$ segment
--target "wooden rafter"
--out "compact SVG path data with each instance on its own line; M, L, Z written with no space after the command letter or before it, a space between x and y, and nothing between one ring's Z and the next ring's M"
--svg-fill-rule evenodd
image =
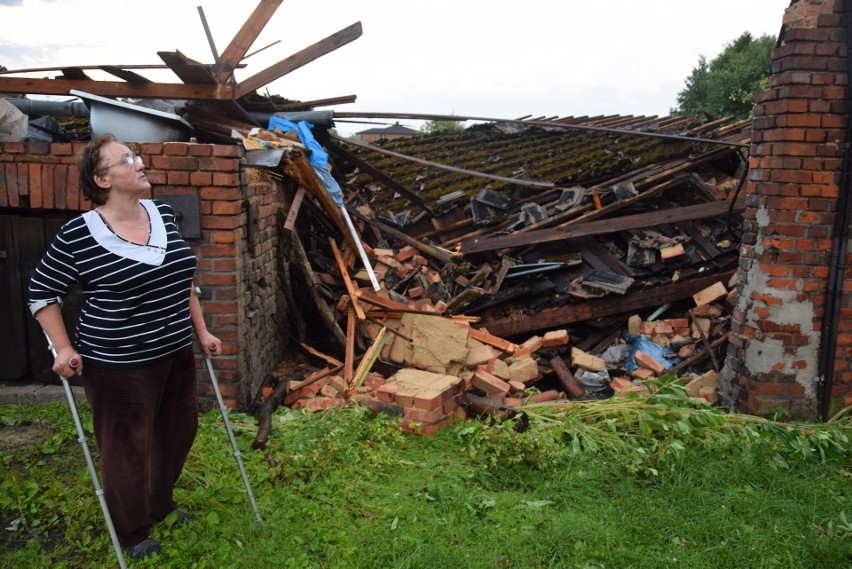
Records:
M261 0L258 5L239 31L222 53L217 63L213 66L212 73L217 83L226 83L236 67L246 54L263 29L282 2L282 0Z
M241 97L264 86L326 54L353 41L362 35L362 29L360 21L284 59L238 84L236 90L236 98Z
M166 83L140 83L134 84L121 81L105 81L33 78L0 77L0 92L22 94L68 95L71 89L102 96L136 98L157 98L199 100L232 100L234 92L233 87L224 85L217 85Z

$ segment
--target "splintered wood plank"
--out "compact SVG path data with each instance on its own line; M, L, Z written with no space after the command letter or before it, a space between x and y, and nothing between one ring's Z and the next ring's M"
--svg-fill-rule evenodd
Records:
M364 321L366 317L357 297L357 289L352 282L345 262L336 241L331 236L328 239L336 262L341 275L350 298L350 302L356 313L358 320Z
M282 2L282 0L261 0L258 5L226 48L213 68L213 75L216 83L225 83L230 77L237 66L244 57L270 19Z
M686 233L690 236L697 246L701 248L705 254L702 256L706 259L713 259L721 255L722 253L713 243L709 242L691 222L684 222L680 225Z
M599 235L632 229L651 227L666 223L673 223L713 217L726 213L732 205L727 200L706 204L700 204L589 222L563 227L558 227L517 235L512 234L494 237L476 242L467 241L462 244L462 253L466 255L510 247L525 246L594 235ZM745 201L741 199L734 204L733 211L743 211Z
M482 330L471 328L470 331L470 337L490 346L494 347L501 351L511 354L515 353L518 349L518 345L488 332Z
M295 229L295 223L303 201L306 191L303 187L300 186L295 195L290 206L286 220L282 229L288 233L292 234Z
M256 90L303 66L312 61L353 41L362 35L361 22L357 22L275 64L253 76L239 83L236 90L237 98Z
M125 81L132 84L151 83L151 81L145 77L135 72L121 68L121 67L107 65L99 66L100 69Z
M62 73L62 78L70 80L92 80L81 68L77 67L66 67L61 69Z
M313 348L305 343L300 343L300 345L304 350L313 355L335 366L345 365L335 358L329 355L323 353Z
M187 57L179 51L171 52L160 51L156 53L166 64L184 83L195 84L207 84L214 85L218 84L209 65L202 64Z
M480 323L492 334L509 338L542 330L552 329L607 316L612 316L689 298L708 287L719 281L727 281L735 271L728 271L698 278L629 293L619 297L608 296L598 300L594 300L583 303L573 303L559 307L544 309L537 313Z
M589 237L578 239L577 248L580 252L582 257L594 268L600 270L614 273L633 278L635 274L627 265L597 241Z
M303 187L319 202L323 210L347 239L354 246L353 240L340 209L329 194L326 188L308 161L305 155L292 152L280 162L284 173Z
M347 311L348 317L347 321L346 342L344 353L344 366L343 377L347 383L351 381L354 375L354 356L356 325L356 316L351 302Z
M276 104L276 109L279 111L294 110L303 110L306 108L312 109L316 107L354 103L357 99L357 95L343 95L345 96L331 97L306 101L291 102L291 103Z
M350 383L351 387L356 388L360 387L378 356L385 341L387 336L387 328L383 327L378 333L375 340L368 350L364 353L363 357L356 370Z
M47 95L68 95L70 90L77 90L97 95L111 97L144 98L166 98L196 100L215 100L220 99L229 100L233 98L233 87L229 86L205 84L152 83L141 83L137 84L113 81L78 80L35 78L23 78L0 76L0 92L26 94L35 93Z

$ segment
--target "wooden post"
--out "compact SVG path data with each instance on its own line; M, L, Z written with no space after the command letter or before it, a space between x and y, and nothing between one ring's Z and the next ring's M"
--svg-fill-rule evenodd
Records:
M585 391L576 380L571 372L566 365L561 356L556 356L550 359L550 364L553 370L565 389L569 396L573 398L579 397L583 395Z

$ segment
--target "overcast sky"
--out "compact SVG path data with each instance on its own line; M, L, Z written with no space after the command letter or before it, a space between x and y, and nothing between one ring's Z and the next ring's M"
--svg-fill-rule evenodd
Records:
M521 3L502 0L315 0L311 2L283 1L248 53L280 40L275 45L245 60L247 67L236 73L237 82L360 20L363 36L268 85L269 92L289 99L310 100L357 94L357 103L334 106L335 111L449 114L509 119L524 116L667 115L701 54L710 60L743 32L777 37L788 0L530 0ZM194 60L212 64L213 57L196 7L202 6L220 54L259 3L253 0L133 0L0 0L0 65L13 69L68 65L97 65L162 64L156 52L178 50ZM180 82L171 72L139 71L155 81ZM372 126L337 124L339 132L349 134ZM401 121L415 129L421 125L416 121Z

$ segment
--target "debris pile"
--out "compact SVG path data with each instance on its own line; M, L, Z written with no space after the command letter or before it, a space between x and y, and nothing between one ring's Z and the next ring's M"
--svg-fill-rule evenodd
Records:
M523 118L513 120L378 113L318 113L316 107L353 101L353 96L301 102L257 96L256 89L361 36L357 23L238 83L232 77L276 7L263 3L213 65L200 64L177 52L157 52L181 84L150 82L133 66L64 67L57 79L17 78L16 74L50 70L0 71L0 92L65 95L69 88L99 97L145 98L152 108L163 102L197 142L243 145L248 169L281 180L292 199L281 220L280 275L288 305L287 329L307 360L300 370L280 370L267 384L257 445L268 435L270 410L281 404L320 410L358 400L378 411L403 418L402 427L430 434L454 418L467 415L517 416L524 405L605 397L648 389L652 378L672 374L681 378L694 396L713 401L727 341L744 204L740 194L746 174L751 121L623 116ZM335 135L333 121L357 118L476 121L467 129L377 141L373 146ZM57 140L76 139L54 125L41 128ZM93 81L87 72L104 71L122 81ZM30 100L8 99L17 108L30 108ZM309 111L301 119L288 111Z
M331 157L328 164L343 190L346 209L357 222L357 234L348 236L341 226L316 221L320 213L335 214L322 185L309 175L296 178L304 198L288 213L285 227L301 280L288 272L282 280L294 284L297 297L310 297L314 306L291 305L301 346L310 345L310 358L336 363L336 367L313 371L288 396L290 404L319 409L357 399L379 412L402 417L402 427L430 434L461 413L515 416L527 403L566 402L645 391L647 381L663 375L678 375L693 396L715 401L734 297L741 201L737 198L746 166L738 151L747 136L746 123L718 123L698 129L707 137L702 143L651 139L637 145L631 136L515 124L508 134L501 125L482 125L460 132L396 139L374 148L319 134ZM528 174L543 155L564 175L549 186L537 185ZM482 151L477 163L496 164L487 175L473 170L469 148ZM613 163L591 156L577 161L575 153L587 153L590 145L606 156L619 155ZM317 375L328 378L323 389L300 390ZM288 154L283 171L294 172L301 157ZM369 265L356 255L354 240L366 251ZM322 330L312 336L310 322L323 321ZM596 120L571 124L595 128ZM356 370L355 353L363 354Z

